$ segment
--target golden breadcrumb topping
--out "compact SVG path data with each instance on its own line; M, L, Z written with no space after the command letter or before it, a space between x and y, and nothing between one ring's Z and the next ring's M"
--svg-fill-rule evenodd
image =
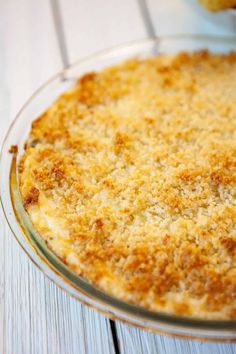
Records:
M32 129L19 165L20 187L25 207L34 225L53 252L78 274L111 295L146 308L175 314L214 319L236 319L236 53L217 55L203 51L190 54L184 52L174 56L163 55L143 60L132 60L96 73L89 73L83 76L71 90L65 93L40 117L33 122Z
M236 7L236 0L198 0L204 7L210 11L219 11L227 9Z

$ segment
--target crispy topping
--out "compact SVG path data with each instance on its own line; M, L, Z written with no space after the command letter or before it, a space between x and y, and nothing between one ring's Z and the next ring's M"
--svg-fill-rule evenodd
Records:
M16 154L18 151L18 146L16 145L12 145L9 150L9 153L14 154Z
M38 201L39 194L39 190L37 188L33 187L29 190L29 191L25 198L24 199L23 204L25 209L26 209L31 205L36 204Z
M132 60L96 73L89 73L83 76L71 90L63 94L42 116L35 120L19 164L20 187L25 207L34 225L52 250L78 274L108 293L127 301L154 310L159 310L180 315L217 319L236 318L236 103L236 54L215 55L202 51L193 54L181 53L175 56L160 56L144 60Z

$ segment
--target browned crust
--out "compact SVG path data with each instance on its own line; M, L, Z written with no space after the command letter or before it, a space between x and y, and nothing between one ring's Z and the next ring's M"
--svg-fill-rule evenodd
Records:
M18 151L18 146L16 145L12 145L9 149L9 153L14 154L16 154Z
M24 208L27 209L28 209L30 205L36 204L38 201L39 194L39 190L37 188L33 187L29 190L29 191L27 195L25 197L23 201Z
M236 237L235 233L236 217L235 201L236 193L235 86L233 78L236 68L236 54L215 55L202 51L194 54L182 53L173 58L162 56L141 61L133 60L98 73L88 73L79 80L75 87L61 96L42 116L35 120L19 166L21 189L25 207L39 231L55 253L75 271L104 290L123 299L152 309L192 316L212 318L235 318L236 300Z

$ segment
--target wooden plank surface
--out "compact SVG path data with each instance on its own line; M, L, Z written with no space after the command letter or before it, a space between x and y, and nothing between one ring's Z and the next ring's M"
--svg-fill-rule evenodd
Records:
M236 35L236 22L234 18L225 14L215 15L209 14L198 5L195 0L146 0L146 4L148 9L154 30L155 35L168 35L188 33L197 34L232 35ZM120 350L122 354L127 353L127 348L131 348L130 353L135 353L139 354L150 353L172 354L173 353L185 354L192 353L190 354L232 353L236 352L236 344L208 343L203 342L182 340L174 338L147 333L123 324L117 323L117 330L120 341ZM181 13L181 17L176 15Z
M69 297L43 276L28 259L14 239L5 222L1 210L0 215L1 234L0 240L0 354L38 354L113 353L113 342L108 320ZM0 62L1 66L0 77L0 138L1 140L9 123L24 102L33 92L42 83L63 66L59 53L58 44L52 19L51 8L49 1L36 1L24 0L16 1L10 0L6 2L1 2L0 19Z
M88 0L84 1L80 0L59 0L62 15L69 60L70 64L80 58L112 46L133 40L146 37L146 32L140 12L138 4L136 0Z
M55 19L52 15L52 4L59 6L65 48L68 61L72 62L96 51L121 43L147 36L147 30L139 5L142 0L46 0L42 1L30 0L0 2L0 67L4 69L0 71L0 142L11 119L31 93L44 81L63 66L63 58L59 49L58 32L55 28ZM95 354L99 353L110 354L115 352L109 321L104 317L87 308L68 296L50 282L32 265L13 238L0 211L0 336L0 354L63 354L82 353ZM213 19L194 6L194 0L147 0L154 28L157 34L190 33L206 33L235 34L235 21L219 17ZM166 354L205 353L230 354L236 352L236 345L194 342L174 339L145 332L117 322L116 327L120 353L127 354ZM176 10L182 15L176 16Z

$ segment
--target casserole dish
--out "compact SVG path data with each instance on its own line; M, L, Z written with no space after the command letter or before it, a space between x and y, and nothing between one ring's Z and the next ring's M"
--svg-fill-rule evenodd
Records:
M161 53L173 54L182 51L193 51L203 49L207 49L214 53L227 53L235 48L235 38L222 38L198 36L180 36L174 37L158 38L136 42L103 52L76 63L59 73L36 92L21 110L12 124L5 138L1 154L1 181L1 200L6 218L17 240L35 264L52 280L58 285L80 301L100 311L111 318L116 318L145 329L178 336L214 340L236 340L236 321L210 320L204 320L177 316L159 312L150 311L117 299L103 292L73 272L49 250L44 242L32 225L28 215L25 211L20 195L17 169L19 158L23 154L24 143L28 135L32 121L43 112L60 94L69 89L78 78L87 72L98 70L132 57L144 58ZM9 148L14 145L18 147L12 150L13 154L9 154Z

